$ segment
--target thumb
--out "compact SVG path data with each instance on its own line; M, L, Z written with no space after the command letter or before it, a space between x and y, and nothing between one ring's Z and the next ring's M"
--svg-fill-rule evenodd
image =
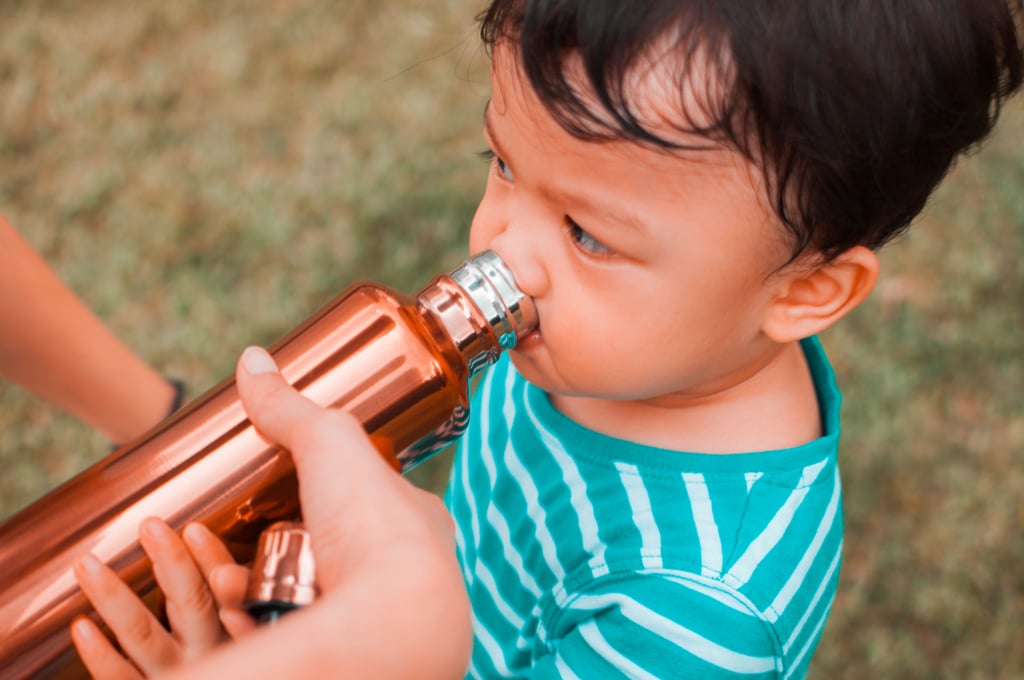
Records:
M286 382L269 353L258 347L249 347L242 354L236 370L236 381L241 402L251 422L262 435L291 451L302 482L318 478L335 481L343 477L386 474L389 479L395 475L374 448L364 428L351 414L339 409L324 408L304 396Z
M236 381L240 398L248 416L252 422L263 435L287 448L292 450L295 437L302 433L295 425L314 419L319 415L320 407L302 395L286 382L270 354L260 347L249 347L242 354L236 368Z
M324 552L332 552L346 538L351 541L352 509L374 504L373 496L392 489L402 480L376 451L361 424L347 412L337 409L325 409L302 395L284 380L270 355L260 347L249 347L242 353L235 375L239 396L250 420L262 435L290 451L297 469L303 517L312 534L318 565L332 561Z

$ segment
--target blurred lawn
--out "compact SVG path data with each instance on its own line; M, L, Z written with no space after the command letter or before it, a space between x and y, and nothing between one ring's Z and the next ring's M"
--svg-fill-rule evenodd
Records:
M484 177L478 121L487 92L486 67L471 23L480 1L318 0L130 2L121 0L8 2L0 5L0 208L122 338L165 373L185 378L195 396L231 371L238 352L248 343L271 343L354 279L369 278L410 290L463 258L466 232ZM1009 107L991 144L957 168L907 239L884 252L886 273L871 301L825 337L846 395L843 451L848 539L840 593L811 677L850 678L1024 678L1024 470L1016 459L1024 450L1024 271L1024 104ZM106 441L9 384L0 384L0 516L6 516L106 453ZM442 456L414 473L416 483L439 491L449 462Z

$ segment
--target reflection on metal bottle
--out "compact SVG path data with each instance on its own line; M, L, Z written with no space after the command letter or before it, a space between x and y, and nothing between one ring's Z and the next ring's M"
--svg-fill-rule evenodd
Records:
M72 677L82 669L70 641L69 624L76 615L93 613L71 570L74 557L89 551L108 564L140 595L157 605L150 564L138 543L138 526L145 517L160 516L178 531L191 520L201 522L223 539L239 560L250 561L259 535L272 522L294 518L298 513L296 478L289 453L264 441L247 419L230 377L147 434L113 453L0 525L0 677L11 680L33 677ZM517 288L512 273L496 254L484 251L448 275L438 276L412 298L372 283L352 286L269 349L286 379L314 402L351 411L363 424L381 454L404 472L449 443L464 427L468 412L468 378L537 326L534 303Z
M315 572L315 565L310 536L300 522L277 522L268 527L260 536L242 606L259 624L271 624L290 611L311 604L318 595Z

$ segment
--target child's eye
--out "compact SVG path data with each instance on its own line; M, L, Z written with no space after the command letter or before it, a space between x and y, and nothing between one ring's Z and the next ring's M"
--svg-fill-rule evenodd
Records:
M503 159L499 157L490 149L487 149L479 153L480 156L489 162L493 161L496 165L499 172L503 177L509 181L515 181L515 177Z
M566 224L569 230L570 237L581 250L590 255L596 255L600 256L612 254L611 250L587 232L568 216L565 217Z

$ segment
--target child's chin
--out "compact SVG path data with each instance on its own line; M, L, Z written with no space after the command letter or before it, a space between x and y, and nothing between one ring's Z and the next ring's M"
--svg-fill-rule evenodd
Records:
M551 368L542 352L538 351L531 352L529 344L524 351L518 346L509 352L510 359L516 370L527 382L545 391L559 391L561 383L557 375L552 375ZM540 349L539 340L536 349Z

